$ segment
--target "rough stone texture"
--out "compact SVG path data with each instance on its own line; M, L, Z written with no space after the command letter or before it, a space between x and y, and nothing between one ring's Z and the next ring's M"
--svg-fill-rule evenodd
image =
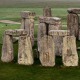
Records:
M39 42L43 36L48 35L49 35L49 31L52 30L57 30L61 29L61 22L60 18L54 17L40 17L39 20L38 35L38 41L37 39L38 43L38 50L39 52L39 48L40 42Z
M80 14L80 8L69 8L68 11L68 13L71 13Z
M51 36L45 36L41 38L40 45L40 55L39 53L40 57L40 61L43 67L44 66L54 66L55 64L55 49L53 40Z
M26 31L23 29L17 29L13 30L6 30L5 33L3 42L2 51L2 55L1 60L4 62L11 62L13 59L13 37L18 36L19 38L19 44L18 57L18 63L21 64L28 65L32 65L34 61L33 58L32 47L30 37L28 37L27 33L28 35L27 31Z
M32 17L33 19L35 15L35 12L27 11L23 11L22 13L21 11L21 17L23 18L27 18L25 19L30 18Z
M11 36L4 34L3 42L2 51L1 60L4 62L11 62L12 61L14 57L13 54L13 47L12 40L12 36Z
M39 23L38 32L38 40L37 38L38 46L38 50L39 52L40 45L40 41L43 36L46 35L46 24L44 23Z
M70 31L68 30L50 30L49 33L49 35L54 36L58 36L56 35L61 36L65 37L63 36L69 36L70 35Z
M31 45L30 37L22 36L20 36L19 39L19 44L18 57L18 63L21 64L28 65L32 65L34 61L33 58L32 46Z
M26 30L31 39L32 47L34 44L34 19L35 13L33 12L27 11L25 11L21 13L22 20L21 23L21 28Z
M50 30L49 33L49 35L53 37L53 39L55 46L55 54L58 56L62 56L62 52L63 42L63 37L71 34L70 33L68 30Z
M68 14L67 21L67 26L69 31L70 29L70 35L73 36L75 36L78 40L79 36L79 18L77 14Z
M63 38L63 47L62 58L64 66L78 66L78 56L76 48L76 38L73 36L67 36Z
M45 17L41 16L40 18L39 16L39 21L40 23L44 23L56 25L57 23L61 22L61 19L57 17Z
M49 7L45 7L43 10L43 16L50 17L52 17L51 8Z
M18 29L12 30L13 29L9 29L5 31L5 34L8 35L15 36L19 36L28 34L26 30L22 29Z

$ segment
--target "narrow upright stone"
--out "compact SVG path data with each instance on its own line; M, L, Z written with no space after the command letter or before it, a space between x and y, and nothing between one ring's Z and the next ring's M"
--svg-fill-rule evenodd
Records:
M41 38L40 45L40 55L39 53L40 57L40 61L43 67L44 66L54 66L55 64L55 49L53 40L51 36L45 36Z
M43 16L48 17L52 17L52 15L51 8L49 7L45 7L43 10Z
M67 36L63 38L63 47L62 58L64 66L78 66L78 56L76 48L76 38L73 36Z
M22 20L21 24L22 22L21 27L21 28L26 30L29 35L30 36L32 45L34 45L34 19L35 13L33 12L27 11L23 11L21 14Z
M11 62L13 59L14 58L13 53L13 47L12 36L11 36L4 34L3 43L2 47L2 51L1 60L4 62Z
M32 65L34 61L33 56L32 48L31 44L30 37L24 36L20 36L19 39L19 44L18 57L18 63L21 64L28 65Z
M70 35L73 36L75 36L78 40L79 38L79 18L77 14L68 14L67 21L67 26L69 31L70 29Z

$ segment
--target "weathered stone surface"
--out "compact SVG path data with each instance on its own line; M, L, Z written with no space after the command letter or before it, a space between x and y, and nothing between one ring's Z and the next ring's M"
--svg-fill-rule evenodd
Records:
M35 13L33 12L28 11L24 11L24 13L23 11L21 15L22 17L21 28L26 30L31 39L32 47L34 44L34 21Z
M4 62L11 62L13 59L14 58L13 53L13 49L12 36L11 36L4 34L3 43L2 47L2 51L1 60Z
M43 16L48 17L52 17L51 8L49 7L45 7L43 10Z
M7 35L16 36L24 35L27 35L27 31L23 29L19 29L11 30L13 29L9 29L5 31L6 36Z
M20 36L19 39L19 44L18 57L18 63L21 64L28 65L32 65L34 61L33 58L32 46L31 45L30 37L24 36Z
M67 21L67 26L69 31L70 29L70 35L73 36L75 36L78 40L79 34L79 19L78 15L74 14L68 14Z
M57 17L45 17L41 16L43 17L39 17L39 21L40 23L44 23L56 25L57 23L61 22L61 19Z
M52 17L41 17L43 18L39 18L42 20L43 20L43 21L39 23L38 32L38 50L39 52L39 47L40 43L39 42L44 35L49 35L49 31L52 30L57 30L61 29L62 25L61 27L61 23L60 19L58 20L56 19L59 19L54 17L55 18L51 19ZM48 23L48 21L51 22L48 20L52 19L50 20L55 23L52 24Z
M43 36L46 35L46 24L44 23L40 23L38 29L38 40L37 38L38 46L38 50L39 52L40 45L40 41Z
M80 8L69 8L68 11L68 13L74 13L72 14L76 13L74 14L80 14Z
M28 18L26 19L33 18L34 18L35 14L35 12L26 11L22 11L24 12L21 12L21 17L24 18Z
M55 52L57 56L62 56L62 52L63 42L63 37L71 34L70 33L68 30L50 30L49 33L49 35L53 37L53 39L55 46Z
M68 30L50 30L49 33L49 35L54 36L69 36L70 35L70 31Z
M78 56L76 48L76 38L73 36L67 36L63 38L63 47L62 58L64 66L78 66Z
M55 64L55 49L53 40L51 36L45 36L41 38L40 43L40 55L39 53L40 57L40 61L43 67L44 66L54 66Z

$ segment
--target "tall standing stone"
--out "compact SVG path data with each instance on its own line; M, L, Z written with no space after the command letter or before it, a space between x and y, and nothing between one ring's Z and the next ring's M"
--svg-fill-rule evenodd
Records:
M35 13L33 12L27 11L23 11L21 14L22 20L21 24L21 28L26 30L29 35L31 39L32 47L34 44L34 19Z
M57 30L61 29L61 19L57 17L39 17L39 21L38 34L38 52L39 50L40 42L39 42L43 36L48 35L49 35L49 31L52 30ZM57 40L57 39L56 38L56 40Z
M24 36L20 36L19 39L19 44L18 57L18 63L21 64L28 65L32 65L34 61L33 58L32 46L31 45L30 37Z
M2 53L1 60L4 62L11 62L13 59L14 58L13 53L13 47L12 36L11 36L4 34L3 43L2 49Z
M64 66L78 66L78 56L76 48L76 38L73 36L67 36L63 38L63 47L62 58Z
M68 30L70 30L70 35L73 36L75 36L78 40L79 36L79 20L78 15L74 14L68 14L67 23Z
M52 17L52 15L51 8L49 7L45 7L43 10L43 16L48 17Z
M40 43L40 55L39 53L40 57L39 56L40 59L40 63L41 61L42 66L54 66L55 64L55 49L53 40L51 36L45 36L41 38Z
M68 13L67 25L69 30L70 30L72 36L73 34L79 41L80 39L80 27L79 29L80 25L80 22L78 13L79 15L80 13L80 8L69 8L68 11L69 15Z

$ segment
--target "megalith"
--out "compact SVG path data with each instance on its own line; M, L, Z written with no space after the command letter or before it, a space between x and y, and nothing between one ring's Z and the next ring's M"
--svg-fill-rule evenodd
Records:
M78 66L78 56L76 46L76 40L75 36L65 36L63 39L63 46L62 55L63 65L66 66Z
M25 29L30 37L31 41L33 47L34 43L34 22L35 12L28 11L24 11L22 12L21 13L22 20L21 23L21 29Z

